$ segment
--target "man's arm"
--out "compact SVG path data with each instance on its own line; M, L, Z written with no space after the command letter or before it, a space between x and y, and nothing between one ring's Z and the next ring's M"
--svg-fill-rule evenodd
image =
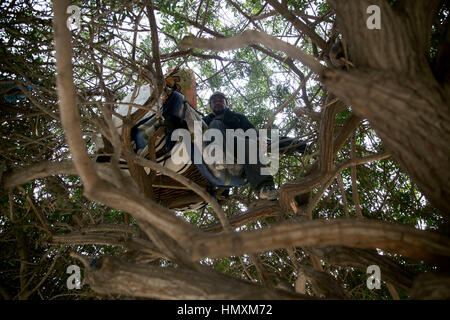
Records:
M211 122L215 117L214 113L211 113L201 119L204 121L209 127L209 125Z
M251 128L255 129L254 125L250 122L246 116L240 113L236 112L226 109L225 112L224 116L225 120L228 124L229 127L236 128L240 128L244 130L245 131Z

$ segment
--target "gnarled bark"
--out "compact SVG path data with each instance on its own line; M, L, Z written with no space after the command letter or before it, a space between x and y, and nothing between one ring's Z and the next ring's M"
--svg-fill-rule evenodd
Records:
M92 289L101 294L119 294L128 296L148 298L194 300L241 299L263 300L268 299L311 299L311 297L279 289L271 289L245 281L212 272L200 272L183 269L163 268L156 266L131 264L116 258L106 257L99 261L100 266L98 270L91 268L87 268L86 279Z
M340 247L323 246L319 247L311 248L308 250L331 265L346 267L354 267L359 269L363 272L366 272L368 265L377 265L380 267L382 280L388 281L403 291L408 294L412 288L414 274L408 271L402 266L385 256L380 255L374 250Z
M343 220L327 221L317 220L298 223L286 222L264 229L234 233L225 233L192 238L191 255L194 260L206 257L214 258L293 246L302 247L315 247L324 245L343 246L358 248L379 248L388 252L400 254L409 258L438 264L448 268L450 264L450 250L448 246L450 242L447 236L435 232L419 230L405 225L395 225L377 221Z
M440 1L401 1L394 9L385 1L378 0L348 1L328 0L329 4L336 12L338 25L348 46L349 53L355 66L350 71L330 70L323 73L322 81L334 94L353 107L354 111L369 120L386 145L432 204L448 218L450 213L450 185L448 159L450 152L450 121L450 94L443 84L436 80L427 61L432 20ZM367 15L367 6L377 4L381 9L381 29L369 30L366 25Z
M446 300L450 299L450 275L448 274L425 273L418 276L414 281L411 296L412 299L434 300L439 299Z

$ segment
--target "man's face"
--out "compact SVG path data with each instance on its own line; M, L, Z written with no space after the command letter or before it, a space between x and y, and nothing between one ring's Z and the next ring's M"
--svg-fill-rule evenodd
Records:
M217 95L213 97L211 101L211 108L213 112L220 112L224 110L227 106L226 98L220 95Z

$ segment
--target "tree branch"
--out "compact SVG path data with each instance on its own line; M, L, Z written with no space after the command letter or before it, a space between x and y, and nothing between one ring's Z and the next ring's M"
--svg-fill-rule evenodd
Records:
M180 268L163 268L155 266L131 264L113 257L105 257L99 262L101 266L99 270L88 268L86 274L86 279L92 289L101 294L119 294L128 296L159 299L203 300L247 299L265 300L270 299L311 299L311 297L283 290L274 290L242 280L211 272L202 272L192 271Z
M268 129L268 128L273 122L277 114L280 112L296 98L300 91L301 90L306 86L306 83L309 79L312 73L313 72L309 72L307 76L303 79L302 80L299 86L283 104L277 108L265 126L264 129Z
M327 173L317 171L309 175L302 179L301 183L288 183L283 185L281 191L280 203L283 208L288 208L290 203L295 196L307 193L308 192L320 185L326 184L330 179L334 179L341 171L353 165L357 165L379 160L387 158L391 156L389 153L382 153L361 158L349 160L341 164L336 168L334 170ZM323 192L326 191L322 189Z
M223 228L227 231L231 230L230 227L230 223L229 223L225 213L222 208L217 201L217 200L212 197L202 188L196 183L173 171L162 166L155 162L148 160L147 159L129 154L129 158L136 163L142 166L148 167L153 170L160 172L169 177L177 181L186 186L200 196L212 206L218 216Z
M335 70L327 70L322 81L330 90L344 101L353 107L354 112L368 119L398 162L406 168L411 177L432 204L449 217L450 204L447 200L450 196L450 186L449 171L444 170L442 175L436 173L442 171L441 163L448 163L450 133L447 128L450 121L450 115L447 108L449 96L434 80L427 79L425 74L422 78L408 78L404 76L395 77L391 74L378 71L367 72L360 70L353 70L346 72Z
M20 185L32 180L46 177L51 175L60 174L77 174L77 171L71 160L66 160L59 162L51 162L47 161L41 162L28 168L16 169L14 171L7 173L3 176L3 186L7 189Z
M319 246L321 247L310 248L309 250L321 259L332 265L346 267L352 267L357 268L363 272L366 272L368 266L374 264L379 266L384 280L392 283L406 293L410 292L413 282L414 274L409 271L403 266L397 263L387 256L378 254L375 250L353 248L334 246Z
M228 218L228 220L232 228L236 228L265 218L270 217L278 216L282 214L282 210L278 203L271 201L263 202L255 207L251 208L247 211L233 216ZM219 232L223 230L223 228L220 223L215 223L200 229L205 232Z
M317 270L307 266L301 266L300 270L307 279L311 282L311 286L313 290L318 297L323 297L329 299L347 299L350 297L337 280L327 273L322 271Z
M87 154L87 149L84 141L82 137L80 117L79 113L77 109L75 89L73 82L72 61L71 63L72 55L71 34L66 24L68 16L66 10L69 4L69 0L53 0L54 16L54 33L56 57L57 77L57 89L59 100L59 106L62 124L71 153L73 157L75 167L83 182L87 191L91 190L100 184L100 180Z
M278 0L267 0L267 2L287 20L292 23L297 30L302 33L308 36L312 41L315 44L323 50L326 50L327 45L325 41L313 30L300 20L291 12L288 9L285 5L278 2Z
M157 258L162 257L167 258L153 243L139 238L129 238L117 235L109 235L92 233L78 232L73 232L68 234L56 235L52 236L52 244L79 245L87 245L91 244L98 245L121 246L129 250L135 250L143 252L150 255L156 259Z
M446 266L450 264L450 238L436 232L419 230L405 225L398 225L377 221L339 220L333 221L314 220L300 223L287 222L265 229L230 234L230 233L216 235L204 236L194 240L192 255L195 260L206 257L215 258L267 250L272 250L288 246L305 247L314 247L326 245L362 248L378 248L384 251L400 254L405 257L417 260L421 260Z
M196 48L205 50L224 51L233 50L260 43L271 49L282 51L293 59L297 59L317 74L321 74L325 68L314 57L294 46L288 43L282 41L275 37L259 31L251 30L247 30L238 35L231 37L216 39L196 38L192 36L188 36L182 39L179 45L183 48Z

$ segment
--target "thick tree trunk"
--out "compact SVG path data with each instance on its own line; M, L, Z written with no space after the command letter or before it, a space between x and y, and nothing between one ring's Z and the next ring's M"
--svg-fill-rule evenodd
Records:
M400 1L395 9L390 6L387 1L378 0L346 1L328 0L329 4L336 12L339 27L348 46L350 56L355 68L351 68L348 72L337 70L326 71L323 76L323 83L337 96L352 106L355 112L368 119L385 144L432 204L448 218L450 217L450 181L449 176L450 132L450 96L446 84L436 81L427 60L432 19L440 1ZM381 29L368 30L366 23L369 16L366 12L368 5L377 4L381 9Z

